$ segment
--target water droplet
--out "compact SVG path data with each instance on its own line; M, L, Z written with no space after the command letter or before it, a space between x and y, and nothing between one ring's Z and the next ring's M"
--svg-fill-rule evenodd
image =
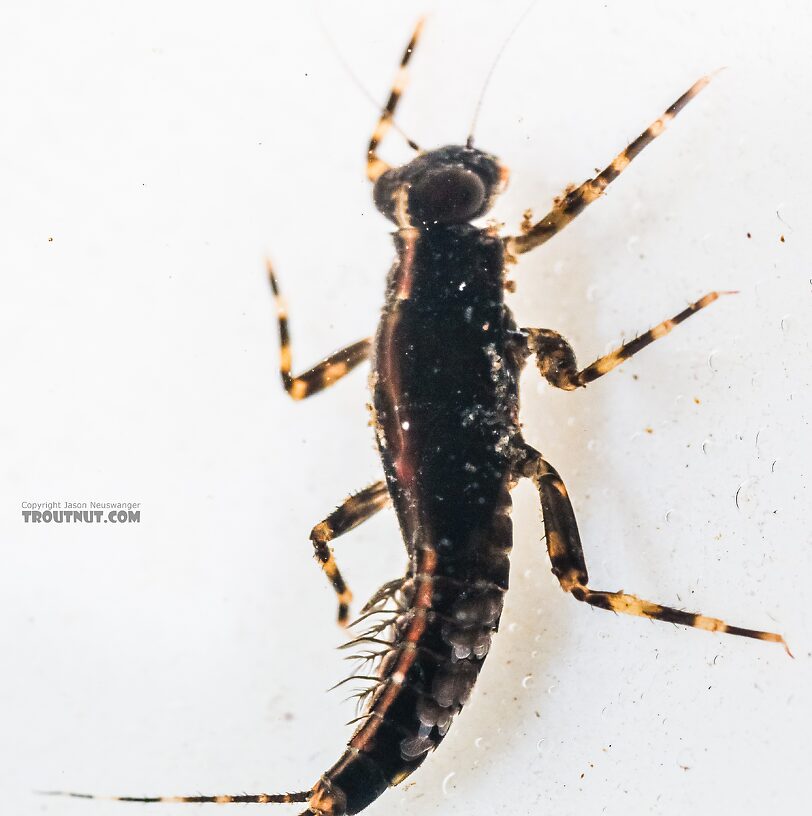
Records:
M526 579L530 579L531 578L533 573L532 569L528 568L529 569L525 569L523 573L523 577Z
M702 450L703 454L708 455L713 453L714 445L711 439L705 439L702 443Z
M773 435L770 429L759 429L755 437L755 445L757 456L762 459L767 459L771 462L773 457L770 455L774 452L771 450L773 439Z
M666 523L673 523L676 511L674 509L670 509L664 514L664 519Z
M521 684L523 688L528 689L533 688L534 682L532 674L528 674L522 679Z
M490 740L483 736L478 736L474 741L474 746L477 750L485 752L489 752L492 748L492 744Z
M547 688L546 693L550 696L554 696L557 694L558 690L558 685L557 683L553 683Z
M740 484L736 491L735 498L736 507L740 510L752 511L758 506L760 497L759 480L756 478L746 480Z
M599 441L595 439L589 439L586 445L587 450L591 452L595 452L600 450L601 445Z
M517 622L511 622L508 626L508 632L513 633L514 633L518 630L519 626Z
M785 314L781 319L780 324L781 330L785 336L790 334L792 332L793 320L791 314Z
M445 797L449 798L456 793L456 785L452 781L456 774L457 773L452 771L446 775L442 782L442 792Z
M717 349L711 351L708 357L707 363L712 372L716 373L718 370L716 366L715 359L713 359L719 355L719 350Z
M540 753L544 752L546 747L544 744L545 741L544 738L540 738L537 743L536 748Z

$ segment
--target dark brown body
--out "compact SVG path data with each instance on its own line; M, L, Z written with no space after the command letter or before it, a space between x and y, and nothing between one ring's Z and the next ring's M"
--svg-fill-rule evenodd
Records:
M507 169L493 156L473 148L473 140L424 152L409 140L418 155L402 167L391 167L377 155L378 146L389 128L405 81L405 70L422 28L419 22L402 58L400 71L369 143L366 165L377 209L396 225L397 260L389 276L385 305L376 336L343 347L300 375L293 375L286 308L270 263L268 270L279 322L281 381L293 400L305 399L332 384L370 358L374 421L385 477L350 497L310 532L314 551L338 598L338 622L346 624L352 595L337 566L330 544L392 502L397 513L409 561L405 576L382 587L362 611L362 618L385 617L349 644L370 643L384 648L365 657L379 661L374 681L361 722L340 759L309 790L292 793L142 797L112 797L118 801L208 803L305 803L304 816L343 816L357 813L416 769L444 737L454 717L467 702L499 622L509 574L511 487L521 478L530 478L538 489L551 568L562 588L580 602L615 612L782 644L790 652L781 634L732 626L720 619L657 604L631 594L591 589L574 511L564 484L554 467L522 439L518 421L518 375L528 355L535 357L539 372L551 385L571 392L598 379L727 293L712 291L668 319L581 369L567 340L551 328L517 328L503 300L505 264L549 240L602 195L607 187L709 81L709 76L700 79L595 177L567 190L535 225L527 215L520 235L499 238L494 229L478 229L470 223L485 215L507 182ZM94 795L69 793L90 800Z
M528 355L534 355L540 374L554 386L571 392L597 380L722 295L713 291L667 320L581 369L570 344L553 329L516 327L504 300L504 265L547 241L602 195L605 189L709 81L702 77L599 174L566 192L538 223L526 218L521 235L500 238L494 229L478 229L470 223L485 215L507 182L507 170L496 157L474 148L472 141L421 152L402 167L391 167L376 155L379 142L388 129L403 85L403 73L420 31L419 25L401 62L401 70L369 145L367 169L377 209L396 225L397 260L389 276L384 310L373 343L349 346L297 378L291 377L284 312L280 311L283 384L295 398L306 397L370 356L374 422L386 483L377 482L349 499L310 534L316 554L339 598L339 620L344 622L350 595L327 544L364 521L392 498L410 562L404 579L385 585L367 606L368 616L385 612L379 601L395 601L395 613L354 642L370 641L383 647L373 688L359 726L338 762L313 787L304 816L341 816L360 812L387 789L405 779L443 739L453 718L467 701L499 623L508 577L512 538L509 489L521 478L531 478L539 493L549 558L562 589L583 603L616 612L785 644L781 635L728 625L722 620L657 604L628 593L591 589L572 503L557 470L522 439L518 419L518 375Z
M409 567L399 594L404 608L393 623L393 644L380 664L380 682L346 753L323 779L326 811L356 813L414 770L443 738L453 717L467 700L498 625L508 581L511 531L509 490L512 476L511 443L518 433L518 374L524 343L503 300L503 241L468 224L401 229L394 237L399 257L389 276L385 306L374 343L371 379L378 442L389 489L409 556Z

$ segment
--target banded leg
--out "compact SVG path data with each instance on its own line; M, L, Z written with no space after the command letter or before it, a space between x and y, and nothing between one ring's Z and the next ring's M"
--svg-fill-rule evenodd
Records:
M548 549L553 571L560 583L563 590L570 593L578 600L602 609L659 620L710 631L722 632L782 644L787 652L792 655L783 637L778 634L732 626L719 619L666 607L623 592L592 591L588 586L588 576L574 512L565 487L558 473L540 454L529 446L525 446L520 475L531 478L539 491Z
M295 400L301 400L321 391L342 378L358 365L369 357L371 346L371 337L352 344L335 352L310 369L298 375L291 375L292 363L286 306L281 294L270 262L266 262L270 284L276 305L280 339L280 374L283 386L290 397Z
M567 225L590 204L601 196L607 187L629 164L641 151L662 133L668 121L674 118L710 81L711 76L705 76L700 79L680 97L656 120L606 167L601 173L572 190L555 203L551 211L535 224L523 228L523 235L505 238L505 244L509 257L527 252L544 243Z
M329 542L355 528L381 510L389 501L388 489L384 481L378 481L348 499L325 519L314 527L310 534L316 557L331 583L338 597L338 623L346 626L352 595L336 564Z
M407 67L413 51L419 40L424 22L422 17L418 22L401 60L399 68L388 99L374 130L368 146L366 175L368 179L374 182L391 167L377 156L377 150L383 138L392 126L394 113L407 81ZM406 139L410 146L415 150L420 149L413 141Z
M727 291L709 293L673 317L662 322L636 338L597 360L585 368L578 370L574 351L567 341L557 332L546 329L524 329L528 336L528 346L531 352L536 355L538 368L542 376L555 386L565 390L574 390L587 384L606 374L656 340L667 335L677 326L724 295L736 293Z

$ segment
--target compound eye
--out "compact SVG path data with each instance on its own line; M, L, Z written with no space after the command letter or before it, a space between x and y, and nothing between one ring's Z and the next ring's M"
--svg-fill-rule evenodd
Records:
M486 194L485 185L477 174L461 166L438 168L428 172L411 185L409 193L409 213L415 218L426 223L463 223L479 215L485 203Z

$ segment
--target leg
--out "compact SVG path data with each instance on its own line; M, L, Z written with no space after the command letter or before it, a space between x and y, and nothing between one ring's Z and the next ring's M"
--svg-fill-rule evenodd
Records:
M334 539L353 529L371 517L389 502L389 494L385 482L378 481L348 499L325 519L314 527L310 534L316 556L339 598L338 622L346 626L352 594L341 576L328 543Z
M553 571L565 592L569 592L578 600L603 609L660 620L705 630L722 632L782 644L791 655L782 635L732 626L720 620L659 605L622 592L595 591L588 587L588 577L581 543L572 506L565 487L558 473L532 448L524 446L524 458L520 463L520 475L531 478L539 491L543 514L547 545Z
M393 124L394 112L405 86L407 77L407 66L421 33L424 21L422 18L418 23L403 55L398 72L387 102L382 111L368 146L367 157L367 178L374 182L391 167L377 156L377 148L384 137ZM410 146L415 150L419 150L418 146L412 141L407 139Z
M578 187L568 192L561 200L557 200L549 213L534 225L528 224L520 236L512 236L505 239L507 253L514 256L526 252L544 243L568 224L590 204L602 195L609 183L613 181L643 149L662 133L667 122L674 118L710 81L710 76L705 76L700 79L623 151L594 179L589 179Z
M579 371L573 349L563 337L554 331L545 329L525 329L528 335L528 347L536 356L540 372L552 385L565 390L573 390L582 387L607 373L656 340L668 334L678 325L716 300L722 295L731 294L735 292L711 292L670 319L664 321L633 340L623 345Z
M370 338L359 341L334 353L312 368L296 376L291 374L292 365L286 307L278 286L271 264L267 261L267 268L270 282L277 309L280 339L280 374L284 388L294 400L301 400L322 390L342 378L360 363L368 358L371 347Z

